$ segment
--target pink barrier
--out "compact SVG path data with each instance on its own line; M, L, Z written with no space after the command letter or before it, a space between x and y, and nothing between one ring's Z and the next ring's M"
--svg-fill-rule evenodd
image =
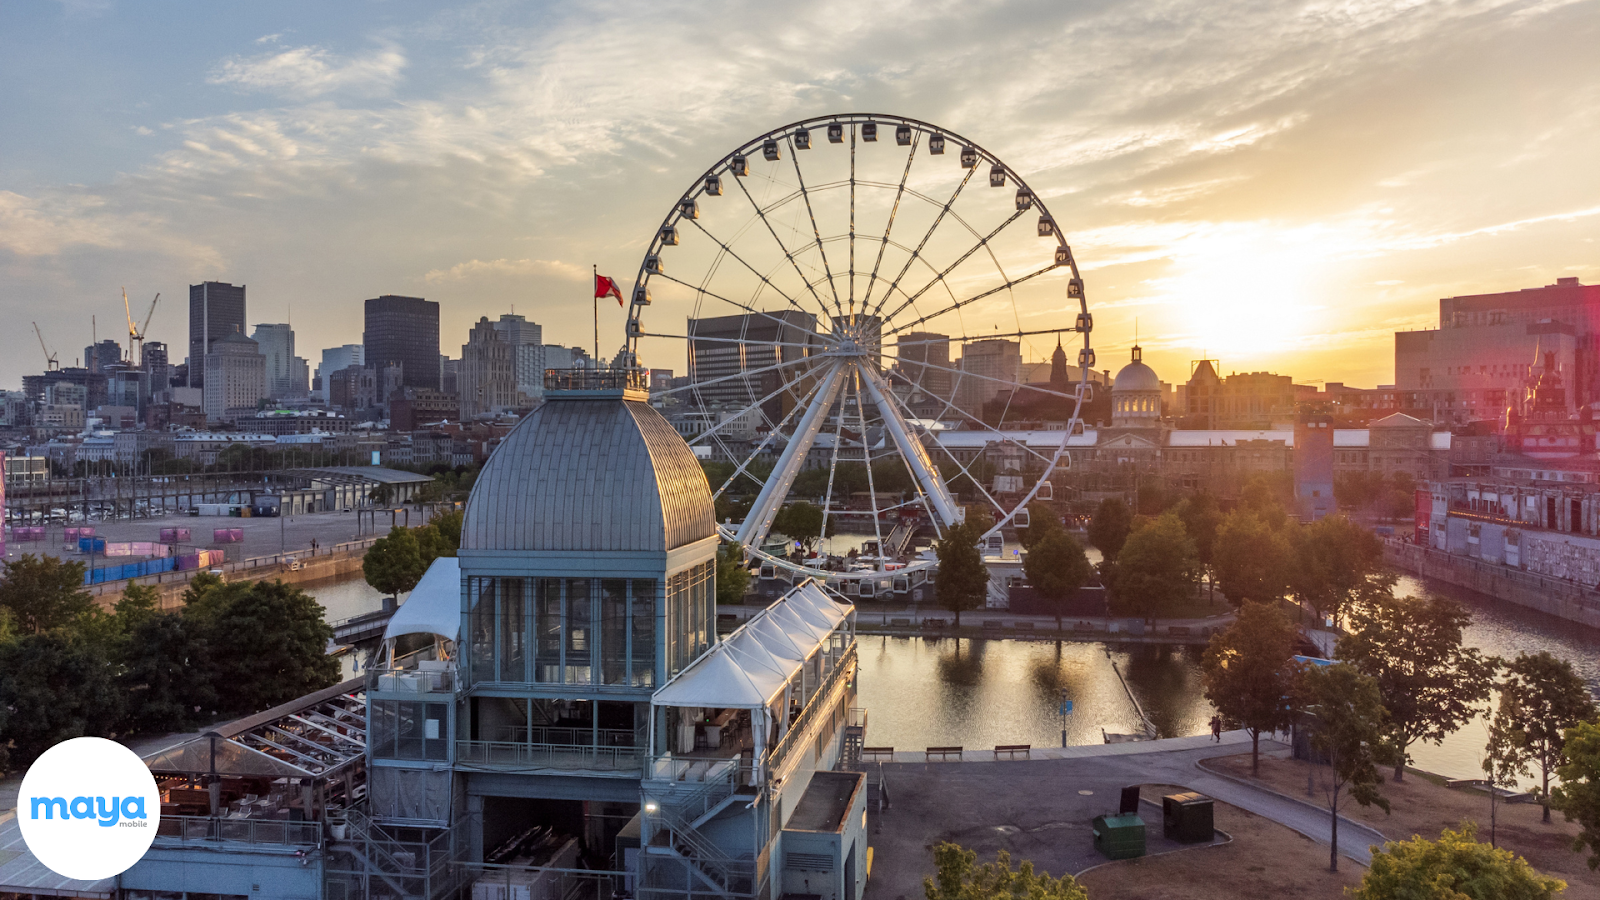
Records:
M12 528L13 540L21 542L46 540L46 528L42 526L19 526Z
M214 543L233 543L242 542L243 538L243 533L242 529L232 528L234 529L218 529L214 530Z
M106 542L104 553L105 557L143 557L164 558L170 555L170 550L166 545L155 542Z
M176 542L183 542L191 540L191 530L188 528L162 528L160 531L160 540L167 543Z

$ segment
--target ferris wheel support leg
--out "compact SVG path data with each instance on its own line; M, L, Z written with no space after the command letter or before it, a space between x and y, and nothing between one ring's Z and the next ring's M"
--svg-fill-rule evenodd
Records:
M960 522L964 514L949 492L921 441L914 435L896 407L886 395L890 388L884 383L880 374L870 366L858 366L873 402L879 411L885 426L901 455L922 487L935 512L946 527Z
M737 540L748 547L759 548L802 466L835 400L843 382L844 363L838 360L828 369L818 390L813 396L793 436L779 458L738 532Z

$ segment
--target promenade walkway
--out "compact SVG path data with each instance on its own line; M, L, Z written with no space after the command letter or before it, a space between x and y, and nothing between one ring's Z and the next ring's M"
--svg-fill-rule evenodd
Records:
M1325 809L1204 770L1200 760L1249 752L1249 737L1242 732L1226 732L1220 745L1208 735L1148 742L1036 749L1027 760L995 761L992 748L966 750L958 760L928 762L924 751L899 751L881 767L893 805L873 823L872 845L876 848L870 900L917 896L929 865L928 848L942 840L954 841L989 857L1002 848L1052 874L1081 871L1104 860L1093 850L1089 822L1097 814L1116 811L1121 787L1138 784L1171 784L1194 790L1280 824L1324 845L1331 843L1331 821ZM1340 854L1363 865L1370 864L1369 845L1384 843L1384 837L1370 827L1340 817ZM1161 830L1160 798L1147 796L1143 810L1153 849ZM1263 739L1262 751L1287 749L1285 745Z

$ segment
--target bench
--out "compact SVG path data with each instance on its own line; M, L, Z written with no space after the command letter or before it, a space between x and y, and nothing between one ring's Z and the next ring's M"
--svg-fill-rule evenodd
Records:
M947 761L952 754L958 762L962 757L963 747L959 746L948 746L946 747L927 747L925 753L925 761L932 762L936 756L940 759Z
M1018 630L1034 631L1035 623L1031 622L1017 622L1014 627Z
M1018 753L1022 754L1024 758L1031 758L1031 745L1027 744L1019 744L1015 745L997 745L994 749L994 759L999 760L1002 754L1006 754L1008 759L1015 759Z
M894 751L894 747L863 747L861 751L861 756L864 761L871 759L881 761L881 758L886 758L891 762Z
M890 618L890 626L903 627L908 627L912 624L909 618Z
M981 626L985 629L992 629L997 630L1003 628L1002 623L998 620L984 620Z

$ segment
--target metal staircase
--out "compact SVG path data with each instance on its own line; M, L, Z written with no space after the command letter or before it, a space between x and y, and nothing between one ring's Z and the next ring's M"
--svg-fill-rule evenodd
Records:
M842 735L841 753L838 768L847 771L860 771L862 751L864 744L867 721L867 710L863 708L850 708L848 712Z

